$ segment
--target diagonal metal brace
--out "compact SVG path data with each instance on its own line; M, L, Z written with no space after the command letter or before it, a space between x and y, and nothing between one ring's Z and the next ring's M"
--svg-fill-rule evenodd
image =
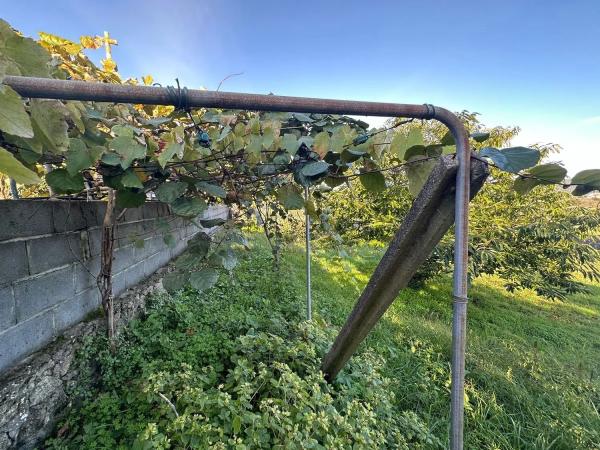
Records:
M457 160L451 156L443 156L434 168L426 183L390 244L347 320L322 363L322 371L329 380L334 379L360 344L392 303L402 288L406 287L413 276L454 222L455 212L455 182L458 165ZM488 175L487 165L483 161L473 160L471 166L471 199L479 191ZM465 303L468 298L454 295L454 302Z

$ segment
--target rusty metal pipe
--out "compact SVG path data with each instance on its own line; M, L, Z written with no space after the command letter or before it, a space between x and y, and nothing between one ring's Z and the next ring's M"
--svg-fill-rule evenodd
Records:
M188 90L186 96L189 107L199 107L249 110L362 115L368 116L401 117L428 119L437 119L448 127L456 141L459 167L456 179L454 282L453 294L452 371L451 411L452 421L450 439L452 450L462 449L463 437L463 419L464 361L466 330L468 207L469 203L470 153L467 133L459 119L448 110L428 105L418 105L309 98L193 90ZM166 88L150 86L138 86L13 76L3 78L3 83L10 86L23 97L108 102L166 105L173 105L173 98Z

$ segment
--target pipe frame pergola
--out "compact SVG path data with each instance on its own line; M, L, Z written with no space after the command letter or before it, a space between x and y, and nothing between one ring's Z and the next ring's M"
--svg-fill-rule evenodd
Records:
M467 132L457 116L446 109L429 105L419 105L281 96L194 90L186 90L186 106L198 107L266 111L361 115L365 116L402 117L422 119L435 119L447 126L455 139L459 166L456 178L454 264L453 285L452 358L451 391L451 415L450 448L456 450L463 449L464 407L464 377L466 334L468 241L468 222L470 178L470 150ZM7 76L2 81L23 97L105 102L163 105L174 105L173 95L167 88L150 86L137 86L67 80L59 80L29 77Z

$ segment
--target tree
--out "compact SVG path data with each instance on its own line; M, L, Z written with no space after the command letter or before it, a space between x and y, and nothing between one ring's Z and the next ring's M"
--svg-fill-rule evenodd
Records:
M579 272L589 279L600 280L599 253L589 242L598 238L600 222L600 210L582 206L570 194L554 184L550 185L533 178L519 177L492 167L491 176L472 204L470 218L470 278L485 274L495 274L504 278L506 289L530 288L542 295L553 298L563 298L566 294L584 289L584 285L576 281L575 273ZM399 171L386 172L387 190L374 194L356 181L350 182L346 189L339 189L329 194L328 202L334 227L347 241L364 240L388 241L399 226L402 218L411 205L411 196L406 175ZM478 122L476 115L465 112L461 115L466 126L481 142L472 143L481 149L506 146L518 132L518 128L506 128L498 127L487 129ZM442 241L414 279L419 282L452 269L453 253L452 238L449 233ZM434 124L413 125L425 138L435 142L442 140L445 131ZM557 164L543 163L531 169L529 173L556 172L561 182L567 172ZM557 149L553 144L536 148L543 160L548 160ZM399 130L400 133L416 133L412 130Z

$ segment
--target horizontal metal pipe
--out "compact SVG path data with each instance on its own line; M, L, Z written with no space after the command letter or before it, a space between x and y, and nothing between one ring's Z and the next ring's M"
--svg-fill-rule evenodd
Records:
M187 93L188 105L192 107L199 107L267 111L368 115L373 116L431 118L431 109L424 105L418 105L326 99L269 95L194 90L190 89ZM61 80L30 77L8 76L4 78L3 83L10 86L23 97L74 100L162 105L173 105L173 99L165 87L125 85L69 80Z

